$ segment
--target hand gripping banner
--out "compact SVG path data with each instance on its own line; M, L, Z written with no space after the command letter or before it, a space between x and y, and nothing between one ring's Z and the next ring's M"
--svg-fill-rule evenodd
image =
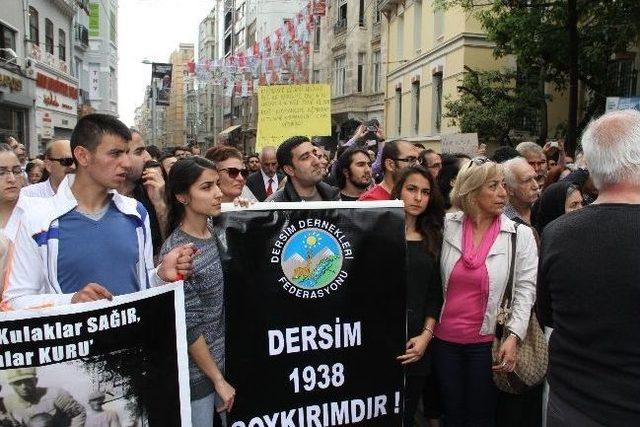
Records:
M406 334L405 319L405 255L404 214L401 203L395 202L354 202L260 203L248 209L226 213L220 226L225 229L229 256L225 262L226 338L226 378L237 391L234 407L228 417L229 427L362 425L391 427L401 426L403 371L396 357L404 352Z

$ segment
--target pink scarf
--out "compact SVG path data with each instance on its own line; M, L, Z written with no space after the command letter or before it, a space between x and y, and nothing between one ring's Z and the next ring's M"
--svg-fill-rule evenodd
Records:
M473 242L473 225L471 220L466 215L463 220L462 259L467 268L474 270L485 264L489 252L500 232L501 226L501 216L498 215L484 235L478 248L474 251Z

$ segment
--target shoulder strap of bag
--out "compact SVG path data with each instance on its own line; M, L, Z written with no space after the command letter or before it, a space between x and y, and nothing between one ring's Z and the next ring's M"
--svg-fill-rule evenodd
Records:
M515 232L511 236L511 256L509 272L509 277L508 281L507 286L503 295L503 298L501 306L506 309L511 308L512 298L513 286L515 271L516 246L517 244L517 230L519 224L515 221Z

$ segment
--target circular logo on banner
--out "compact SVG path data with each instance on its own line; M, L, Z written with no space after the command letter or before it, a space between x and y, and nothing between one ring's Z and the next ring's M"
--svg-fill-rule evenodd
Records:
M282 251L281 263L282 271L291 284L302 290L317 290L322 289L331 284L341 272L343 261L343 255L341 247L336 238L324 230L317 228L307 228L297 232L289 238Z

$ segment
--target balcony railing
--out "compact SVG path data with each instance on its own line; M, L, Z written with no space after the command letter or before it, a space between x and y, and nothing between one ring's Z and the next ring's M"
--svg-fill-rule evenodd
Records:
M89 46L89 33L87 28L83 25L81 25L77 24L75 28L75 38L76 42L77 42L85 48Z
M27 52L28 56L35 60L59 71L66 74L70 74L68 64L60 59L54 55L41 49L41 47L32 42L27 42Z
M346 31L347 25L347 19L339 19L334 25L334 34L338 34L344 31Z

